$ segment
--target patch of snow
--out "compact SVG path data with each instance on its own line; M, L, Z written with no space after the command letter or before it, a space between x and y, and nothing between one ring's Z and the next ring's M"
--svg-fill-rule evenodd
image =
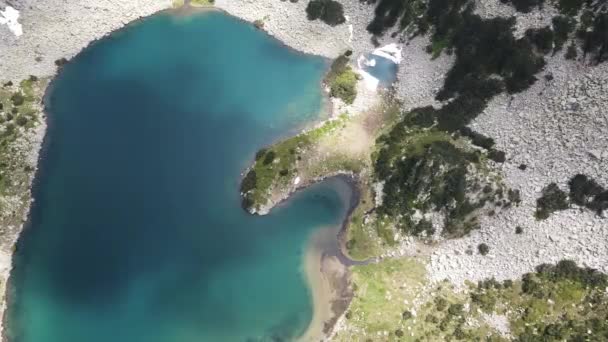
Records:
M19 15L20 17L19 11L10 6L7 6L4 11L0 11L0 24L7 25L9 29L14 35L18 37L22 35L23 33L22 25L18 21Z
M402 60L402 56L401 52L402 50L397 43L392 43L385 46L375 49L371 54L383 57L392 61L396 64L400 64Z

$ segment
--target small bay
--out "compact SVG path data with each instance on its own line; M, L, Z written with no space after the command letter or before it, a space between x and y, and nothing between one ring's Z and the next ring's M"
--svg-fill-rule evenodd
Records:
M12 272L7 331L12 342L172 342L293 340L305 331L312 318L312 301L302 264L308 241L315 230L340 224L348 208L331 180L300 192L266 216L252 216L241 210L238 190L241 176L257 150L319 119L323 100L320 85L328 61L293 51L249 24L214 10L187 16L164 13L139 21L92 44L63 68L47 98L49 127L33 194L35 201L26 230L19 241Z

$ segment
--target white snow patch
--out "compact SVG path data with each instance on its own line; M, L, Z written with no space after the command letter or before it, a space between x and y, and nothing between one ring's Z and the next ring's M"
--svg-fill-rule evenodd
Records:
M357 72L363 77L363 82L366 86L368 90L376 92L379 84L379 80L364 70L363 66L375 67L377 62L374 58L367 59L363 54L357 60ZM398 65L402 60L401 48L396 43L392 43L385 46L373 50L371 54L385 58L393 62Z
M8 26L9 30L14 33L17 37L21 36L23 33L22 25L18 21L19 15L20 17L19 11L10 6L7 6L4 11L0 11L0 24L4 24Z
M396 64L400 64L402 60L402 50L397 43L392 43L385 46L376 49L371 53L374 55L380 56L384 58L388 59L392 61Z

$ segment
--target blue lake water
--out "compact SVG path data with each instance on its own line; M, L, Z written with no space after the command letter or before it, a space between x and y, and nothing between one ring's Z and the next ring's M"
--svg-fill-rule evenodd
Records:
M252 216L241 210L238 190L241 174L259 148L319 118L322 100L319 82L328 66L326 60L293 52L251 25L215 11L186 17L163 13L144 20L91 45L62 70L47 101L50 110L47 140L34 192L35 201L29 225L19 242L15 258L7 323L12 342L173 342L290 340L302 334L311 320L312 308L310 292L301 267L308 237L319 227L339 224L345 214L345 204L330 181L300 193L265 217Z
M393 61L387 58L370 53L365 55L366 60L375 60L375 65L373 66L365 65L362 69L378 80L379 86L386 89L391 87L397 79L398 65Z

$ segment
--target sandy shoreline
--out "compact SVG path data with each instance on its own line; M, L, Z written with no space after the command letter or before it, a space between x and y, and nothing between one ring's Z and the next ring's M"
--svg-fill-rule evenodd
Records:
M346 226L353 208L358 204L358 193L357 186L350 178L343 176L338 176L326 181L332 182L341 199L347 206L344 213L344 219L339 225L320 228L313 233L308 241L303 264L303 270L308 281L313 304L313 317L304 335L297 340L305 342L325 340L331 333L336 322L343 314L352 300L353 294L350 284L349 260L343 253L341 237Z

